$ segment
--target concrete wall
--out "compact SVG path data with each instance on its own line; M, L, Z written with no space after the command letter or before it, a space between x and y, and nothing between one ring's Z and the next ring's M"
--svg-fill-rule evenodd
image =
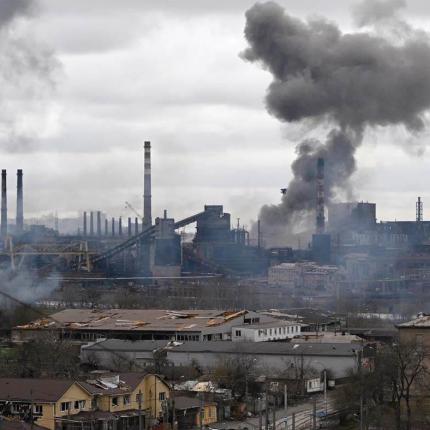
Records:
M269 327L261 327L263 328L241 326L232 328L232 341L245 341L260 342L272 340L279 340L290 339L296 336L299 336L301 332L301 328L300 325L291 325L286 326L281 324L279 326Z
M356 360L355 356L323 356L321 355L315 356L303 355L304 368L312 368L319 369L324 368L332 372L335 378L339 378L347 376L349 370L356 367ZM204 368L212 368L216 366L221 358L234 355L227 353L197 352L189 352L167 351L167 359L176 366L190 366L193 360ZM295 355L255 354L253 357L257 359L257 366L267 369L274 372L281 372L292 365L297 367L301 359L301 355Z

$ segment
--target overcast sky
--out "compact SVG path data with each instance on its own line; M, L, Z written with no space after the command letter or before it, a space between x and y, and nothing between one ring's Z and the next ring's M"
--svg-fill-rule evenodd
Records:
M305 136L324 136L321 130L302 126L281 124L266 112L263 98L272 76L256 65L243 61L238 55L246 46L243 35L245 12L255 2L246 0L40 0L36 8L28 15L15 21L9 31L16 40L23 40L49 56L49 81L35 92L32 87L9 89L0 103L1 122L12 125L2 142L1 167L8 168L10 217L15 204L16 168L24 168L26 215L38 215L56 211L62 216L76 215L81 210L102 210L113 216L135 216L123 206L128 200L141 212L143 181L143 140L151 140L153 147L153 212L156 217L165 208L177 219L201 210L204 204L223 204L226 210L246 224L255 219L262 204L279 202L279 189L288 183L295 145ZM425 147L429 137L427 132L412 137L400 129L369 130L358 153L358 170L354 176L356 198L376 202L378 219L414 219L415 201L418 194L424 199L424 217L430 219L430 156ZM303 18L317 14L337 22L344 31L354 30L350 10L354 2L345 0L278 0L291 15ZM430 2L423 0L409 1L403 15L416 26L430 31Z

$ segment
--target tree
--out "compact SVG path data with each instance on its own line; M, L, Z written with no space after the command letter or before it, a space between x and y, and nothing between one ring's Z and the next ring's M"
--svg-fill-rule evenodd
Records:
M370 359L363 360L360 354L357 370L351 371L349 384L343 385L337 392L336 401L339 409L345 409L364 413L362 419L367 425L372 424L380 426L384 428L411 429L415 421L419 421L419 412L412 414L412 407L413 399L419 399L429 386L429 375L426 362L429 358L429 352L419 344L405 342L392 344L381 346ZM365 368L362 363L368 363ZM392 421L392 424L385 424Z
M220 357L214 371L214 380L223 388L231 389L233 397L242 400L247 393L253 395L258 391L258 387L256 383L256 359L251 356L238 353L230 357Z

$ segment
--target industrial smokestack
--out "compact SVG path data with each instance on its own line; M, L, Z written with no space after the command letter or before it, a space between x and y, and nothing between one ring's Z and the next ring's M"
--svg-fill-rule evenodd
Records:
M105 236L108 236L108 220L106 216L105 221Z
M99 211L97 211L97 236L101 236L101 212Z
M87 236L87 213L85 210L83 213L83 235L86 236Z
M24 224L23 205L23 173L22 169L18 169L17 172L17 201L16 224L16 229L17 233L22 233L23 231Z
M138 219L139 218L135 217L135 234L136 236L139 232L139 228Z
M152 217L151 198L152 200L151 191L151 146L150 141L145 141L144 144L144 194L143 198L144 214L143 222L145 227L152 225Z
M90 236L93 236L94 234L94 215L92 210L90 213Z
M7 178L7 173L5 169L3 169L2 172L2 182L1 187L2 185L1 206L1 237L4 238L7 236L7 181L6 176Z
M416 221L419 222L423 221L423 202L421 201L421 197L418 197L418 199L416 205Z
M112 216L111 225L112 236L115 236L115 220Z
M118 223L118 235L121 236L122 236L122 218L120 215Z
M316 234L324 234L325 228L325 220L324 209L325 205L324 196L324 158L318 158L317 163L317 182L316 180L317 188L316 215Z
M132 221L131 217L128 217L128 236L131 237L132 235Z

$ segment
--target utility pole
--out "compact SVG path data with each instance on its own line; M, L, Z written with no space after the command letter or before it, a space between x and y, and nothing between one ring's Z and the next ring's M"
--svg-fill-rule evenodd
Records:
M313 430L317 430L316 423L316 399L314 399L313 402L313 415L312 413L313 421Z
M265 392L265 430L268 430L269 426L269 417L268 412L269 414L268 407L268 388L267 381L266 379Z
M143 430L142 425L142 413L141 415L142 409L142 394L141 390L139 390L138 397L138 418L139 430Z
M259 425L258 430L261 430L262 428L262 399L260 396L258 399L259 416Z
M203 392L201 392L200 395L200 409L199 413L200 417L199 422L199 429L202 430L203 430L203 426L204 412L203 395Z
M272 409L272 429L275 430L276 426L276 409L275 404Z
M325 416L327 416L327 408L328 410L327 403L327 373L325 368L324 370L324 393L325 411Z

